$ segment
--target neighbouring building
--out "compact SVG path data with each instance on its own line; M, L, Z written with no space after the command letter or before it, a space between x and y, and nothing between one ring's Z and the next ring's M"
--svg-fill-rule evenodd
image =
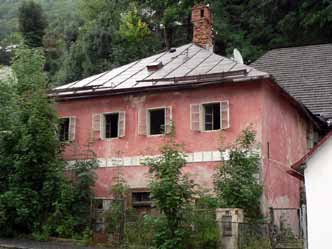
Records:
M274 49L269 51L253 63L250 65L255 68L270 73L281 87L303 104L318 118L332 127L332 103L331 99L332 93L332 44L319 44L313 45L295 47L282 48Z
M289 171L290 174L300 179L304 179L305 185L305 193L307 220L308 249L326 249L330 248L329 236L331 235L331 231L329 227L332 221L332 215L330 211L332 210L332 201L329 197L331 193L332 185L330 181L332 177L332 132L330 132L311 150L301 159L292 165L293 171Z
M49 94L56 99L56 109L62 120L60 135L62 141L68 142L63 155L66 160L83 159L87 148L95 152L100 162L100 168L96 170L97 175L96 194L100 200L110 198L110 189L113 179L120 175L124 178L131 189L130 203L135 207L140 208L150 206L148 185L149 181L148 168L139 164L144 157L158 155L171 121L176 125L176 141L183 143L188 163L184 170L202 188L213 189L213 177L222 157L219 151L220 145L220 135L222 130L225 144L232 144L244 128L252 125L257 134L257 141L260 146L262 161L260 179L265 187L261 207L296 208L300 206L300 181L286 173L291 165L302 157L312 147L314 131L320 129L320 121L280 86L270 74L213 53L212 16L209 7L202 5L195 5L192 11L192 20L194 27L193 42L131 63L85 79L58 87Z

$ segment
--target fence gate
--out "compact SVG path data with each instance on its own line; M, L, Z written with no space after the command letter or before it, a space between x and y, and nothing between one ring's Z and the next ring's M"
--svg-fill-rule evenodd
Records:
M258 245L262 246L260 247L266 246L264 247L269 248L271 245L270 224L266 223L238 223L238 249L253 248Z

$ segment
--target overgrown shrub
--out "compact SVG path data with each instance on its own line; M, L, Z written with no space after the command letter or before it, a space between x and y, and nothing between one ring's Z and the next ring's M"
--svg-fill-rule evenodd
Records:
M191 214L191 222L192 230L187 243L186 248L195 249L218 249L219 234L219 230L216 221L216 214L214 209L209 210L207 209L196 209Z
M186 212L191 209L191 205L193 198L193 182L189 180L187 176L183 175L181 171L186 163L185 157L181 150L180 145L176 144L174 140L174 128L173 131L166 141L164 145L161 149L161 156L157 158L151 158L146 161L146 165L148 165L152 174L152 179L150 185L152 199L161 213L165 217L162 221L166 222L161 226L156 226L155 241L157 249L181 249L185 248L185 239L190 235L190 222L187 218Z
M272 249L271 241L267 239L261 238L262 239L256 238L252 238L254 239L249 240L247 244L242 248L245 249Z
M125 226L125 243L129 246L135 246L145 248L152 248L154 245L154 239L156 230L158 226L164 224L161 217L155 217L148 215L137 215L129 217L129 222L127 219Z
M257 219L261 217L260 208L260 199L262 192L262 186L257 177L259 174L260 160L260 156L255 143L255 133L251 127L249 127L243 131L237 140L236 143L229 148L223 148L222 150L223 154L229 154L229 160L224 160L222 164L218 169L215 180L215 190L219 199L221 207L230 208L240 208L244 209L246 218L253 220Z
M14 236L22 234L32 234L35 239L46 240L51 235L71 237L76 233L82 233L90 225L90 202L93 195L94 176L93 169L98 165L95 159L84 161L77 161L72 167L71 173L65 177L65 163L61 157L61 144L57 136L58 124L58 119L52 103L47 94L47 80L43 71L45 61L42 50L22 48L17 50L13 65L15 77L7 82L0 81L0 103L2 107L0 113L0 236Z
M76 236L79 234L83 234L84 231L91 229L91 203L94 197L93 187L95 183L96 176L93 170L97 168L98 165L96 159L91 159L89 160L77 160L70 166L70 170L67 175L62 180L60 198L53 203L54 211L48 220L50 232L52 235L70 238L74 236L77 238L82 236Z

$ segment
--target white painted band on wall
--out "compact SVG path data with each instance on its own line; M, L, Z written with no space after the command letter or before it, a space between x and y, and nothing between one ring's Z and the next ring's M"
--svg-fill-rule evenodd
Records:
M142 165L147 158L156 158L160 156L158 155L156 156L135 156L131 157L113 158L98 158L100 168L101 167L107 167L128 166L138 166ZM229 156L228 153L222 153L219 151L201 151L203 152L186 153L185 156L187 163L191 163L212 162L219 162L223 160L228 160Z
M140 156L124 157L102 158L97 159L101 168L125 166L139 166L143 165L145 160L149 158L157 158L161 155L156 155L154 156ZM225 161L229 160L229 149L224 152L216 151L204 151L189 153L185 153L186 162L189 163L215 162ZM254 151L260 155L260 149ZM69 161L69 165L74 162L73 161Z

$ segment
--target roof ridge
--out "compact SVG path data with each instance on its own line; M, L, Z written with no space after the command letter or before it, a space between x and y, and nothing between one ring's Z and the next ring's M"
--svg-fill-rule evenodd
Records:
M295 46L297 45L291 46L293 45L286 47L273 48L269 50L265 53L265 54L272 51L279 50L284 50L300 48L317 47L321 46L332 45L332 43L321 43L317 44L311 44L305 45Z

